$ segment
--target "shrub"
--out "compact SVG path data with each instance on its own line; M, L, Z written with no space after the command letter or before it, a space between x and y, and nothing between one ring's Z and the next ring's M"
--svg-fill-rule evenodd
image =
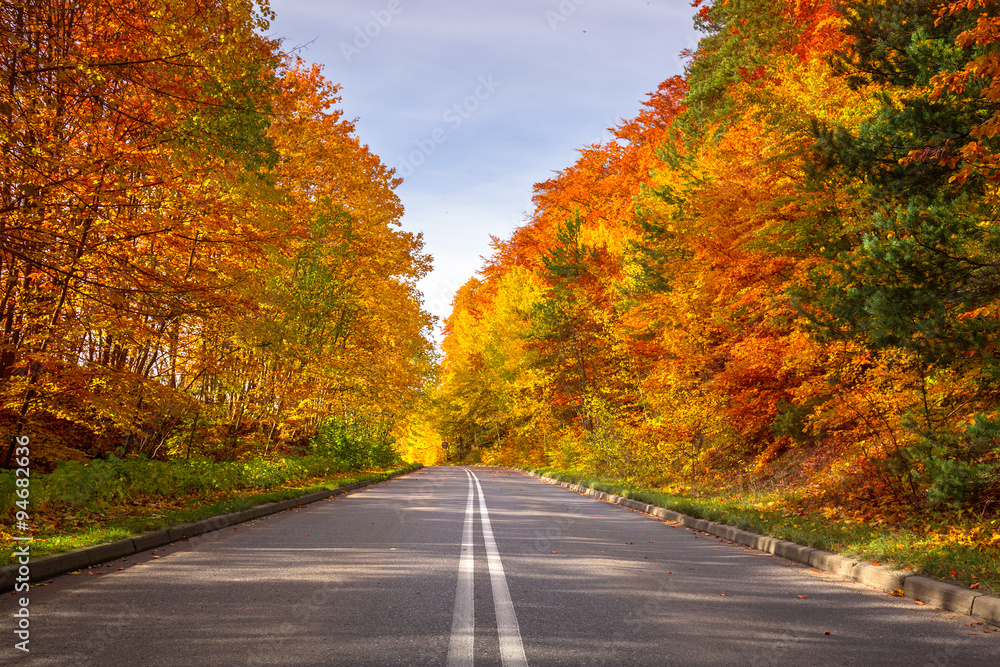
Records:
M331 458L341 463L348 470L359 470L371 468L385 468L400 464L401 460L388 429L384 424L358 421L337 417L330 417L320 426L318 434L311 440L310 453Z

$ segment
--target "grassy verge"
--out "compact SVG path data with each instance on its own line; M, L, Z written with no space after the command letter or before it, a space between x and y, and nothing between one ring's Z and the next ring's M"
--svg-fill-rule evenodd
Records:
M807 511L796 506L794 495L775 491L748 494L729 491L684 495L594 477L585 473L547 468L529 468L533 472L659 506L695 517L727 524L746 530L900 569L909 569L935 579L978 589L986 593L1000 593L1000 526L997 521L958 512L915 516L906 521L892 525L880 525L838 516L834 508L818 511Z
M253 488L193 491L177 497L161 496L136 497L128 501L105 505L97 509L65 505L61 507L54 503L31 514L31 525L35 530L31 550L34 557L67 551L75 548L114 541L147 531L160 529L245 509L265 503L284 500L323 490L334 489L354 482L370 480L379 481L422 467L417 464L389 470L343 473L290 481L278 487L265 490ZM11 564L12 526L9 516L0 521L0 534L7 545L0 554L0 565Z

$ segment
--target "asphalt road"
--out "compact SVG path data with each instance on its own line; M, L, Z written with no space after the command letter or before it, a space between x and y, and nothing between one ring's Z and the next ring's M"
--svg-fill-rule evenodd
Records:
M780 559L506 470L440 467L427 469L349 494L199 537L76 574L65 575L30 591L31 654L14 651L12 614L17 594L2 595L0 663L42 665L584 665L1000 665L1000 632L968 617L919 606Z

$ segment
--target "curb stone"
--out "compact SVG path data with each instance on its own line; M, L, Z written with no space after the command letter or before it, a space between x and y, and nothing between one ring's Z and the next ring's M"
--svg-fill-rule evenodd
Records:
M379 480L365 480L279 502L267 503L233 513L212 517L194 522L147 532L114 542L82 547L66 552L49 555L30 560L30 582L36 582L136 553L166 545L172 542L219 530L226 527L341 494L407 474L413 469ZM0 594L16 589L19 564L15 564L0 567Z
M911 576L907 571L895 570L862 562L859 562L852 567L850 578L854 580L887 592L897 591L903 589L906 577Z
M773 554L791 560L804 564L808 564L812 553L816 549L783 540L779 540L773 545L774 549Z
M978 617L991 624L1000 625L1000 597L981 594L973 590L921 576L906 570L896 570L863 562L844 556L775 538L750 532L723 524L693 517L671 510L646 504L533 472L521 471L540 480L565 487L576 492L642 511L648 514L698 530L781 557L890 593L900 593L904 596L951 612Z
M138 552L155 548L169 544L170 540L169 531L165 529L161 530L150 531L133 537L132 540L135 546L135 551Z
M181 540L186 537L190 538L198 535L201 533L195 531L194 528L195 524L185 524L181 525L173 526L167 529L171 542Z
M708 533L721 537L730 541L734 541L733 536L736 529L730 526L724 524L716 523L710 526Z
M13 567L6 567L0 573L0 590L4 591L13 590L16 584L17 570Z
M137 553L133 540L129 538L110 543L103 544L85 548L89 561L89 565L94 565Z
M810 556L808 564L817 569L833 573L845 578L849 578L852 569L858 561L833 553L820 550L815 550Z
M966 615L972 615L976 598L984 597L976 591L969 589L963 589L925 577L914 575L906 578L903 589L905 595L947 610Z
M69 571L79 570L91 566L87 548L78 548L65 553L46 556L30 563L30 575L32 581L42 580Z
M685 516L682 522L684 525L704 532L708 532L710 525L710 521Z
M983 595L978 597L973 601L972 614L996 625L1000 625L1000 598L993 596Z

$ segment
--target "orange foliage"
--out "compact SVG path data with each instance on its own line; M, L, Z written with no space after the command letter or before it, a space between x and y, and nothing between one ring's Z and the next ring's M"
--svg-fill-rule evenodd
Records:
M866 243L883 222L878 207L858 194L876 186L862 181L846 167L839 173L816 159L824 140L857 161L868 157L852 140L902 97L895 89L853 88L854 79L836 74L830 62L851 45L841 3L830 0L791 0L774 5L750 0L738 3L692 3L707 34L690 62L687 79L669 78L648 99L638 116L614 128L614 140L581 149L577 162L535 187L533 218L507 240L493 239L494 251L482 271L483 280L470 282L457 297L445 344L444 381L436 388L437 422L464 458L542 462L652 483L681 478L715 482L792 481L808 493L881 508L929 502L933 483L957 498L983 474L957 444L944 454L929 450L978 439L980 449L990 447L995 398L967 364L929 364L904 349L843 335L823 311L830 304L816 294L855 289L844 272L850 250ZM996 53L983 48L964 69L935 76L933 94L939 98L980 82L991 109L960 149L949 154L959 175L999 173L991 141L999 130ZM986 14L957 40L961 46L991 47L1000 23ZM941 16L973 11L986 1L945 3ZM995 309L979 303L957 319L974 323ZM995 263L995 243L982 241L982 256ZM995 198L994 188L969 197ZM926 467L940 467L932 483Z
M304 434L333 409L344 411L345 394L356 400L355 409L381 414L399 410L418 387L428 366L427 315L421 311L413 282L430 268L419 237L393 231L402 210L392 190L399 182L353 135L353 126L331 110L337 90L314 69L284 63L276 42L264 37L270 14L250 0L56 1L4 4L0 12L0 170L3 174L0 203L0 422L17 434L28 424L45 447L34 449L42 466L67 458L66 441L77 454L96 455L113 448L161 457L177 446L198 442L203 453L230 458Z

